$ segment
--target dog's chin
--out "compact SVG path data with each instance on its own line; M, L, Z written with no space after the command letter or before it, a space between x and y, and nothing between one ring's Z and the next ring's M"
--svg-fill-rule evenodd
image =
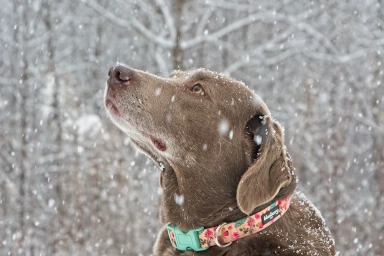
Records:
M160 157L152 150L145 145L144 143L140 143L140 142L136 140L131 138L130 140L134 147L140 152L144 154L151 159L159 166L160 166L160 160L159 162Z
M144 131L141 129L139 129L139 125L115 104L111 101L107 99L105 102L105 106L107 114L109 118L116 126L130 137L134 137L139 136L139 137L146 136Z
M135 128L131 123L126 121L121 115L117 116L112 113L108 110L107 109L108 116L113 123L114 124L121 130L129 136L130 137L139 135Z
M109 117L115 125L129 137L132 143L137 149L151 158L156 162L157 157L152 151L156 151L165 152L167 149L167 145L165 141L157 137L143 131L139 131L136 127L131 124L131 122L127 122L125 118L121 118L121 116L116 116L109 114ZM155 148L150 148L147 144L151 144Z
M140 125L125 114L124 112L120 111L118 107L110 100L106 98L105 102L105 106L109 117L115 125L127 135L138 149L147 155L151 156L152 159L154 155L150 149L145 146L148 142L152 144L156 151L165 152L167 149L167 145L165 141L152 133L147 131L143 128L144 129L139 129L139 127L145 127L144 125Z

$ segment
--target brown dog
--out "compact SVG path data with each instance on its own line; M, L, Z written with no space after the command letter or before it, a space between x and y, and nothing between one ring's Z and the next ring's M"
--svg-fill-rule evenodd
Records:
M119 65L110 69L105 96L105 104L111 120L131 138L131 142L156 162L162 169L160 184L163 190L161 217L162 223L171 223L179 230L186 231L201 227L207 228L214 227L217 246L212 246L203 251L179 250L174 248L166 228L161 231L154 248L154 255L335 255L334 243L329 231L317 210L301 193L296 192L296 178L289 155L284 145L283 132L279 124L271 118L269 110L263 101L242 83L215 72L200 70L189 72L176 71L167 79L145 72ZM227 247L219 247L225 244L221 224L239 221L250 215L261 211L279 200L292 197L290 206L285 214L275 222L271 221L270 226L256 233L237 240ZM274 219L273 213L268 211L268 216ZM213 236L211 231L207 239ZM206 242L200 239L201 245Z

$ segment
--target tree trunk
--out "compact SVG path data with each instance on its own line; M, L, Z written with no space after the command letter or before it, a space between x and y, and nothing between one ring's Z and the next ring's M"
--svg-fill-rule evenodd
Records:
M28 126L27 122L28 114L28 100L29 78L28 69L29 65L28 58L28 52L26 49L26 44L28 41L29 16L28 12L29 8L29 4L27 0L22 3L15 2L16 15L22 15L19 26L24 26L17 32L22 33L17 38L21 40L19 44L21 48L22 58L22 66L20 82L18 86L20 117L20 128L19 155L18 159L19 167L19 195L20 209L19 213L20 225L20 233L19 248L23 248L27 229L26 216L28 213L27 205L28 179L28 172L26 164L28 161L28 154L27 150L28 140ZM22 10L19 12L19 7Z
M179 69L183 69L182 61L183 59L181 45L180 45L182 34L181 28L182 24L182 21L183 7L185 3L185 0L175 0L174 8L175 16L175 22L176 32L175 45L172 51L173 59L173 68L174 70Z

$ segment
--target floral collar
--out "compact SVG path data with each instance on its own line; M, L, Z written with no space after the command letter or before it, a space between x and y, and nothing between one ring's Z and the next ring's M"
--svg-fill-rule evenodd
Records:
M168 234L173 247L179 250L184 251L188 250L201 251L207 250L211 246L227 247L234 241L254 234L268 227L281 217L289 208L291 197L290 197L275 201L267 207L259 212L232 223L223 223L220 225L215 227L207 228L202 227L184 232L179 229L175 226L171 224L167 225Z

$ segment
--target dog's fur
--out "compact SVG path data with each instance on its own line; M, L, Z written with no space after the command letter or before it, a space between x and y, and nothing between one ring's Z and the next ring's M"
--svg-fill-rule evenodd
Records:
M176 71L168 78L162 78L146 72L132 69L120 65L110 70L105 96L106 108L112 121L130 137L133 144L155 161L162 169L160 184L163 190L161 210L161 219L164 224L171 223L183 230L187 230L203 226L210 227L239 220L268 206L272 201L292 195L292 203L286 214L272 225L261 232L235 242L231 246L224 248L214 246L203 252L179 251L171 246L165 227L160 233L154 248L155 255L277 255L335 255L334 243L329 231L316 209L301 193L295 192L297 182L290 157L285 148L282 127L273 120L265 103L242 83L218 73L202 70L188 72ZM184 200L174 200L183 196Z

